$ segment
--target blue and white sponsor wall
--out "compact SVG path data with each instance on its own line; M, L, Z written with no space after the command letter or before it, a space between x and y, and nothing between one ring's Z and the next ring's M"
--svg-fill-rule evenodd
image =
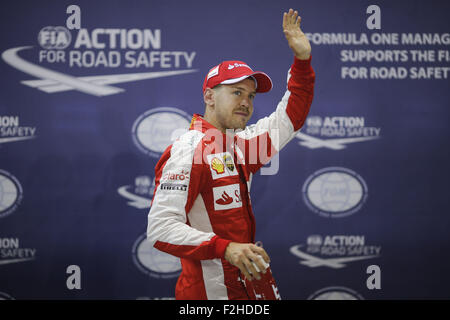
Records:
M256 96L253 122L273 112L286 87L286 74L294 58L281 29L282 13L291 7L301 11L303 31L310 37L316 80L315 95L309 116L301 132L281 151L276 174L254 176L251 194L257 223L257 236L271 257L271 265L283 299L393 299L450 298L449 136L450 58L449 1L319 1L32 1L2 2L0 13L0 222L0 299L171 299L180 269L180 260L152 249L144 239L154 180L154 167L166 146L189 125L192 114L203 112L201 87L207 71L222 60L238 59L271 75L274 85L272 92Z

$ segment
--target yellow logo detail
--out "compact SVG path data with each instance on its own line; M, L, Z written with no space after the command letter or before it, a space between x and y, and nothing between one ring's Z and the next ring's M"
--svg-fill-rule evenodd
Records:
M224 165L222 161L219 158L215 157L214 157L211 162L211 167L217 174L221 174L224 173Z

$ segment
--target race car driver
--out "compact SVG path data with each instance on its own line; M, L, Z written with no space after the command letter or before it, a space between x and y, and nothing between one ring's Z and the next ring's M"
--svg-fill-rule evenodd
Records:
M255 223L249 191L252 175L265 164L292 139L304 123L313 99L315 74L311 66L310 43L300 27L301 19L296 11L291 9L283 14L283 32L294 55L294 61L288 73L287 90L273 113L252 125L246 126L253 112L253 100L256 94L269 91L272 87L271 79L264 72L254 71L243 61L225 61L210 69L204 80L203 89L205 108L204 115L194 114L189 130L166 149L155 168L155 189L151 207L148 216L147 237L154 247L162 251L181 258L182 271L178 279L175 291L176 299L255 299L251 285L253 279L260 279L264 264L271 262L268 254L262 247L255 245Z

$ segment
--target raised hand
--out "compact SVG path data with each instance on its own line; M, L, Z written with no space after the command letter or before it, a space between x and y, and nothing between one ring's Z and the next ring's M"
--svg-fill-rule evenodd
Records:
M294 9L289 9L289 11L283 14L283 31L288 42L289 46L292 50L294 54L298 59L305 60L309 59L311 51L311 46L309 41L305 34L302 31L300 27L301 18L298 14L298 12L293 10Z

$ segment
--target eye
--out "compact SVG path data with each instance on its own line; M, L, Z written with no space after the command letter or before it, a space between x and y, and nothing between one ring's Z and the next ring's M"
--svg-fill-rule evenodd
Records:
M250 96L249 94L249 98L252 100L254 100L255 96L256 95L251 94Z
M241 94L241 91L234 91L233 93L238 96L242 95Z

